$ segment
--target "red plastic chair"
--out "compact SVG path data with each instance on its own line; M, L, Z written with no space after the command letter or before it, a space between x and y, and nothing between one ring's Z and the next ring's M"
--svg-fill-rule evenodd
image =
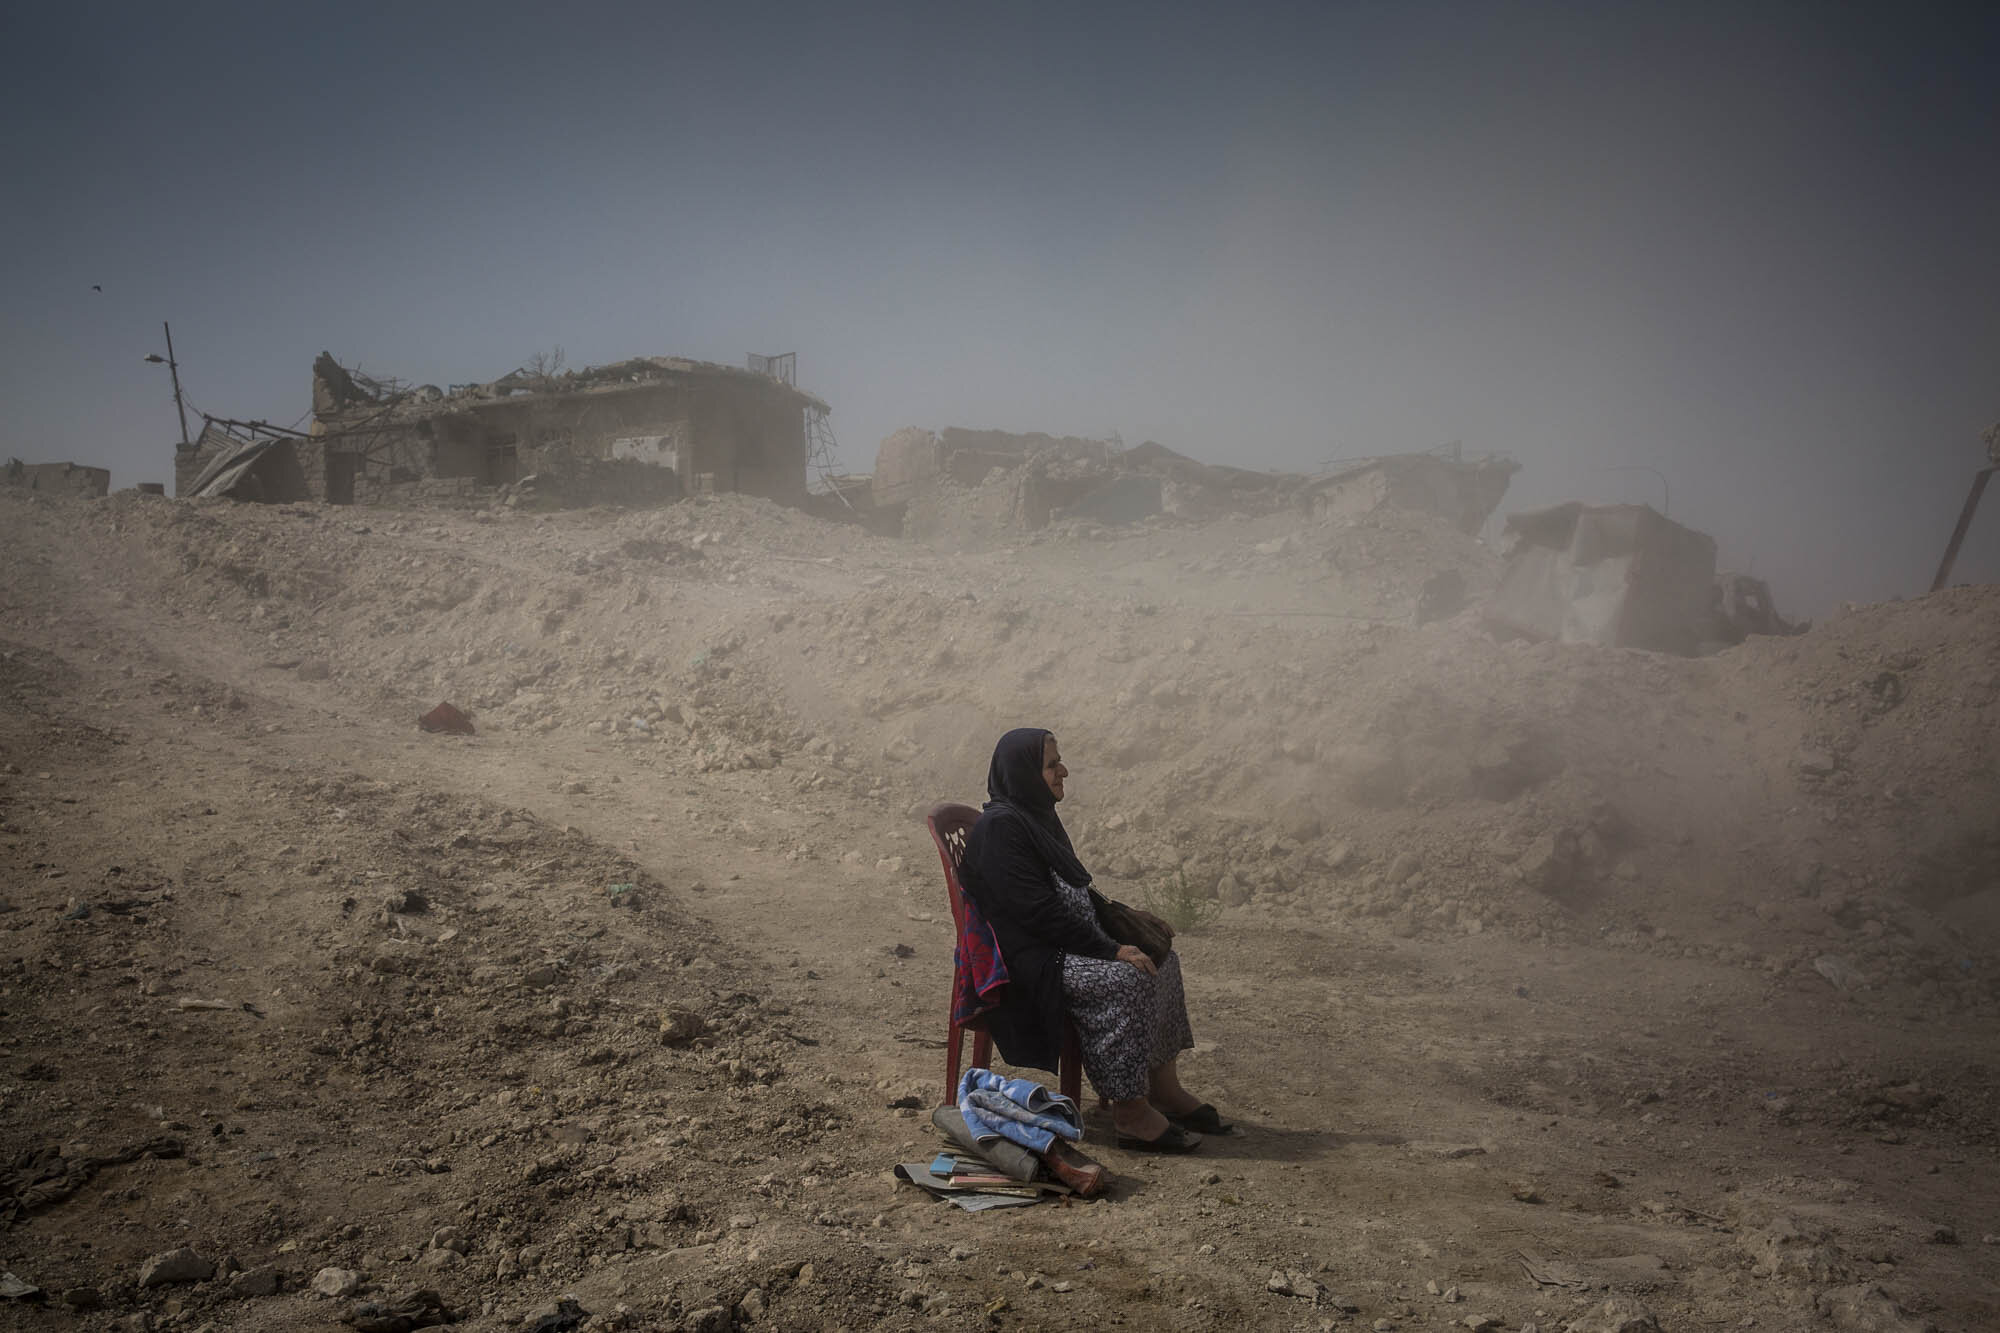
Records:
M940 855L953 917L955 942L964 925L965 898L958 876L968 833L980 812L964 804L940 803L929 810L925 821ZM983 1022L976 1017L963 1024L950 1019L948 1029L944 1106L956 1104L964 1034L971 1030L973 1067L991 1067L992 1039ZM1065 1036L1058 1067L1059 1088L1063 1095L1080 1104L1082 1067L1079 1039L1073 1024L1065 1023ZM952 996L957 994L958 978L955 965Z

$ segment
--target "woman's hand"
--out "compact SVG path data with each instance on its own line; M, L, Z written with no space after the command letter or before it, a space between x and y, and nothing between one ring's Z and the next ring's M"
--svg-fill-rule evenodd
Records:
M1128 964L1148 975L1157 975L1157 969L1150 957L1141 949L1133 945L1120 945L1116 956L1117 960Z

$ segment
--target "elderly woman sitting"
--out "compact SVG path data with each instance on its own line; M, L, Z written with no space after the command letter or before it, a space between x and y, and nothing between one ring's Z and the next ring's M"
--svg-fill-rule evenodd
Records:
M1182 1087L1176 1069L1177 1055L1193 1046L1177 954L1158 964L1137 946L1117 943L1103 933L1093 901L1090 879L1056 813L1068 774L1055 737L1044 729L1023 728L1008 732L995 747L987 781L990 800L968 836L960 879L991 927L1009 976L1005 999L986 1021L1002 1056L1012 1064L1054 1069L1061 1045L1065 1018L1077 1025L1086 1073L1099 1095L1109 1101L1120 1147L1142 1151L1187 1152L1199 1147L1201 1134L1227 1132L1216 1110Z

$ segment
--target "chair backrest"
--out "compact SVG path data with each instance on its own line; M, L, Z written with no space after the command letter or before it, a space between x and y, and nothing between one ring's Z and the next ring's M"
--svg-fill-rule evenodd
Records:
M979 816L979 811L970 806L954 803L940 803L930 808L925 821L940 855L956 932L964 928L965 901L959 871L965 850L967 835Z

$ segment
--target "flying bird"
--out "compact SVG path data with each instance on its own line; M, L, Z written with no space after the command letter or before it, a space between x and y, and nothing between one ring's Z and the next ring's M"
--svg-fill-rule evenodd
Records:
M101 294L103 290L101 285L93 284L92 289L93 291Z

